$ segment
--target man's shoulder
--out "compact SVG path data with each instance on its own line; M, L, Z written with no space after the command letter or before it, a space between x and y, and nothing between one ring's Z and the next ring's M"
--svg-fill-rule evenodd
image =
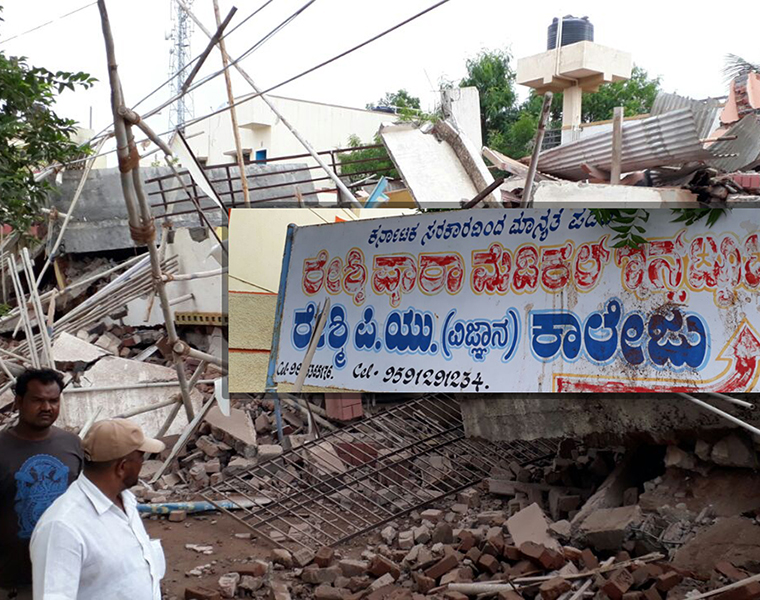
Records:
M79 484L76 480L66 491L53 501L53 503L43 512L38 524L43 523L60 522L67 525L70 528L76 528L77 519L71 519L72 514L77 512L86 511L88 504Z
M74 442L78 445L82 445L81 444L80 438L75 434L54 425L50 428L51 430L50 435L57 439L69 441Z

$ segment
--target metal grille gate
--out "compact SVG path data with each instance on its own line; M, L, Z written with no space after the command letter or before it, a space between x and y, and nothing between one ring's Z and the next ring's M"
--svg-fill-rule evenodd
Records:
M366 533L413 511L479 483L492 474L493 467L504 467L513 461L526 464L554 454L557 444L547 441L496 443L466 438L458 400L445 395L436 395L413 400L301 445L241 473L227 476L225 481L201 491L203 497L234 518L284 548L286 542L314 550L322 546L336 546L354 537ZM227 510L219 501L230 501L238 510Z

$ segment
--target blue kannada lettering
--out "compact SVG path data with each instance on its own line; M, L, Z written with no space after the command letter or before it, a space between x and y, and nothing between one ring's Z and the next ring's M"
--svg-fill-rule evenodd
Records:
M505 350L500 361L507 362L514 356L520 337L519 314L515 308L509 308L506 312L504 317L492 321L483 319L467 320L454 320L457 310L453 309L449 312L444 322L441 338L442 354L448 360L452 358L451 349L465 347L472 358L478 362L483 362L491 349Z
M347 359L345 349L346 344L350 336L350 329L348 324L346 311L344 306L340 304L335 304L331 306L327 321L317 344L317 350L322 349L326 345L331 350L335 351L333 358L333 364L336 369L342 369L346 364ZM296 310L294 314L294 325L291 339L293 347L300 351L307 348L312 337L314 328L316 324L316 306L315 302L310 302L305 308Z
M399 353L426 353L435 354L438 350L438 346L432 341L434 336L434 314L428 311L422 311L412 308L402 311L394 310L389 313L384 326L384 343L387 350Z
M583 350L590 361L597 363L607 363L614 359L620 349L623 360L634 367L647 362L658 368L675 368L688 367L698 370L704 366L709 352L709 337L706 324L700 316L695 314L683 314L679 308L671 306L652 314L647 323L639 312L632 312L623 319L623 308L619 299L610 299L603 309L590 314L581 329L581 320L571 311L534 311L530 312L531 326L531 349L536 357L546 362L560 357L571 361L577 359ZM646 332L649 341L644 339Z

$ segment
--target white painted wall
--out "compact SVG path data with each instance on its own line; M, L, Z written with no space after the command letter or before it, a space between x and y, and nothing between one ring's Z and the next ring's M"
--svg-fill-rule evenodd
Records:
M381 123L393 121L394 115L385 113L276 96L267 96L277 109L317 151L346 147L350 135L355 134L365 143L371 144ZM242 147L254 151L266 148L268 158L306 153L304 148L261 98L256 97L237 106L237 115L241 138ZM234 162L235 144L228 110L187 127L187 137L203 132L187 141L194 153L209 164L218 164Z
M483 146L480 114L479 93L476 87L464 87L441 90L443 104L449 103L451 112L460 131L479 149Z

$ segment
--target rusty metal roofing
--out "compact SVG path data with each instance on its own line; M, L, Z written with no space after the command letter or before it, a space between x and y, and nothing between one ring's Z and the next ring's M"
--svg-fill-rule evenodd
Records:
M713 98L698 100L674 94L659 92L650 111L650 116L656 116L689 107L693 110L695 116L697 135L702 139L707 138L719 125L718 117L725 99Z
M709 146L709 150L715 157L705 162L709 165L726 172L738 171L752 165L760 159L760 120L755 114L748 114L738 122L731 126L725 133L723 137L728 138L713 143Z
M694 110L691 106L623 125L623 131L621 171L627 172L668 165L679 165L687 162L708 160L714 157L701 143ZM605 132L557 147L539 154L538 171L577 180L587 178L580 166L584 163L609 171L611 167L612 145L612 132Z

